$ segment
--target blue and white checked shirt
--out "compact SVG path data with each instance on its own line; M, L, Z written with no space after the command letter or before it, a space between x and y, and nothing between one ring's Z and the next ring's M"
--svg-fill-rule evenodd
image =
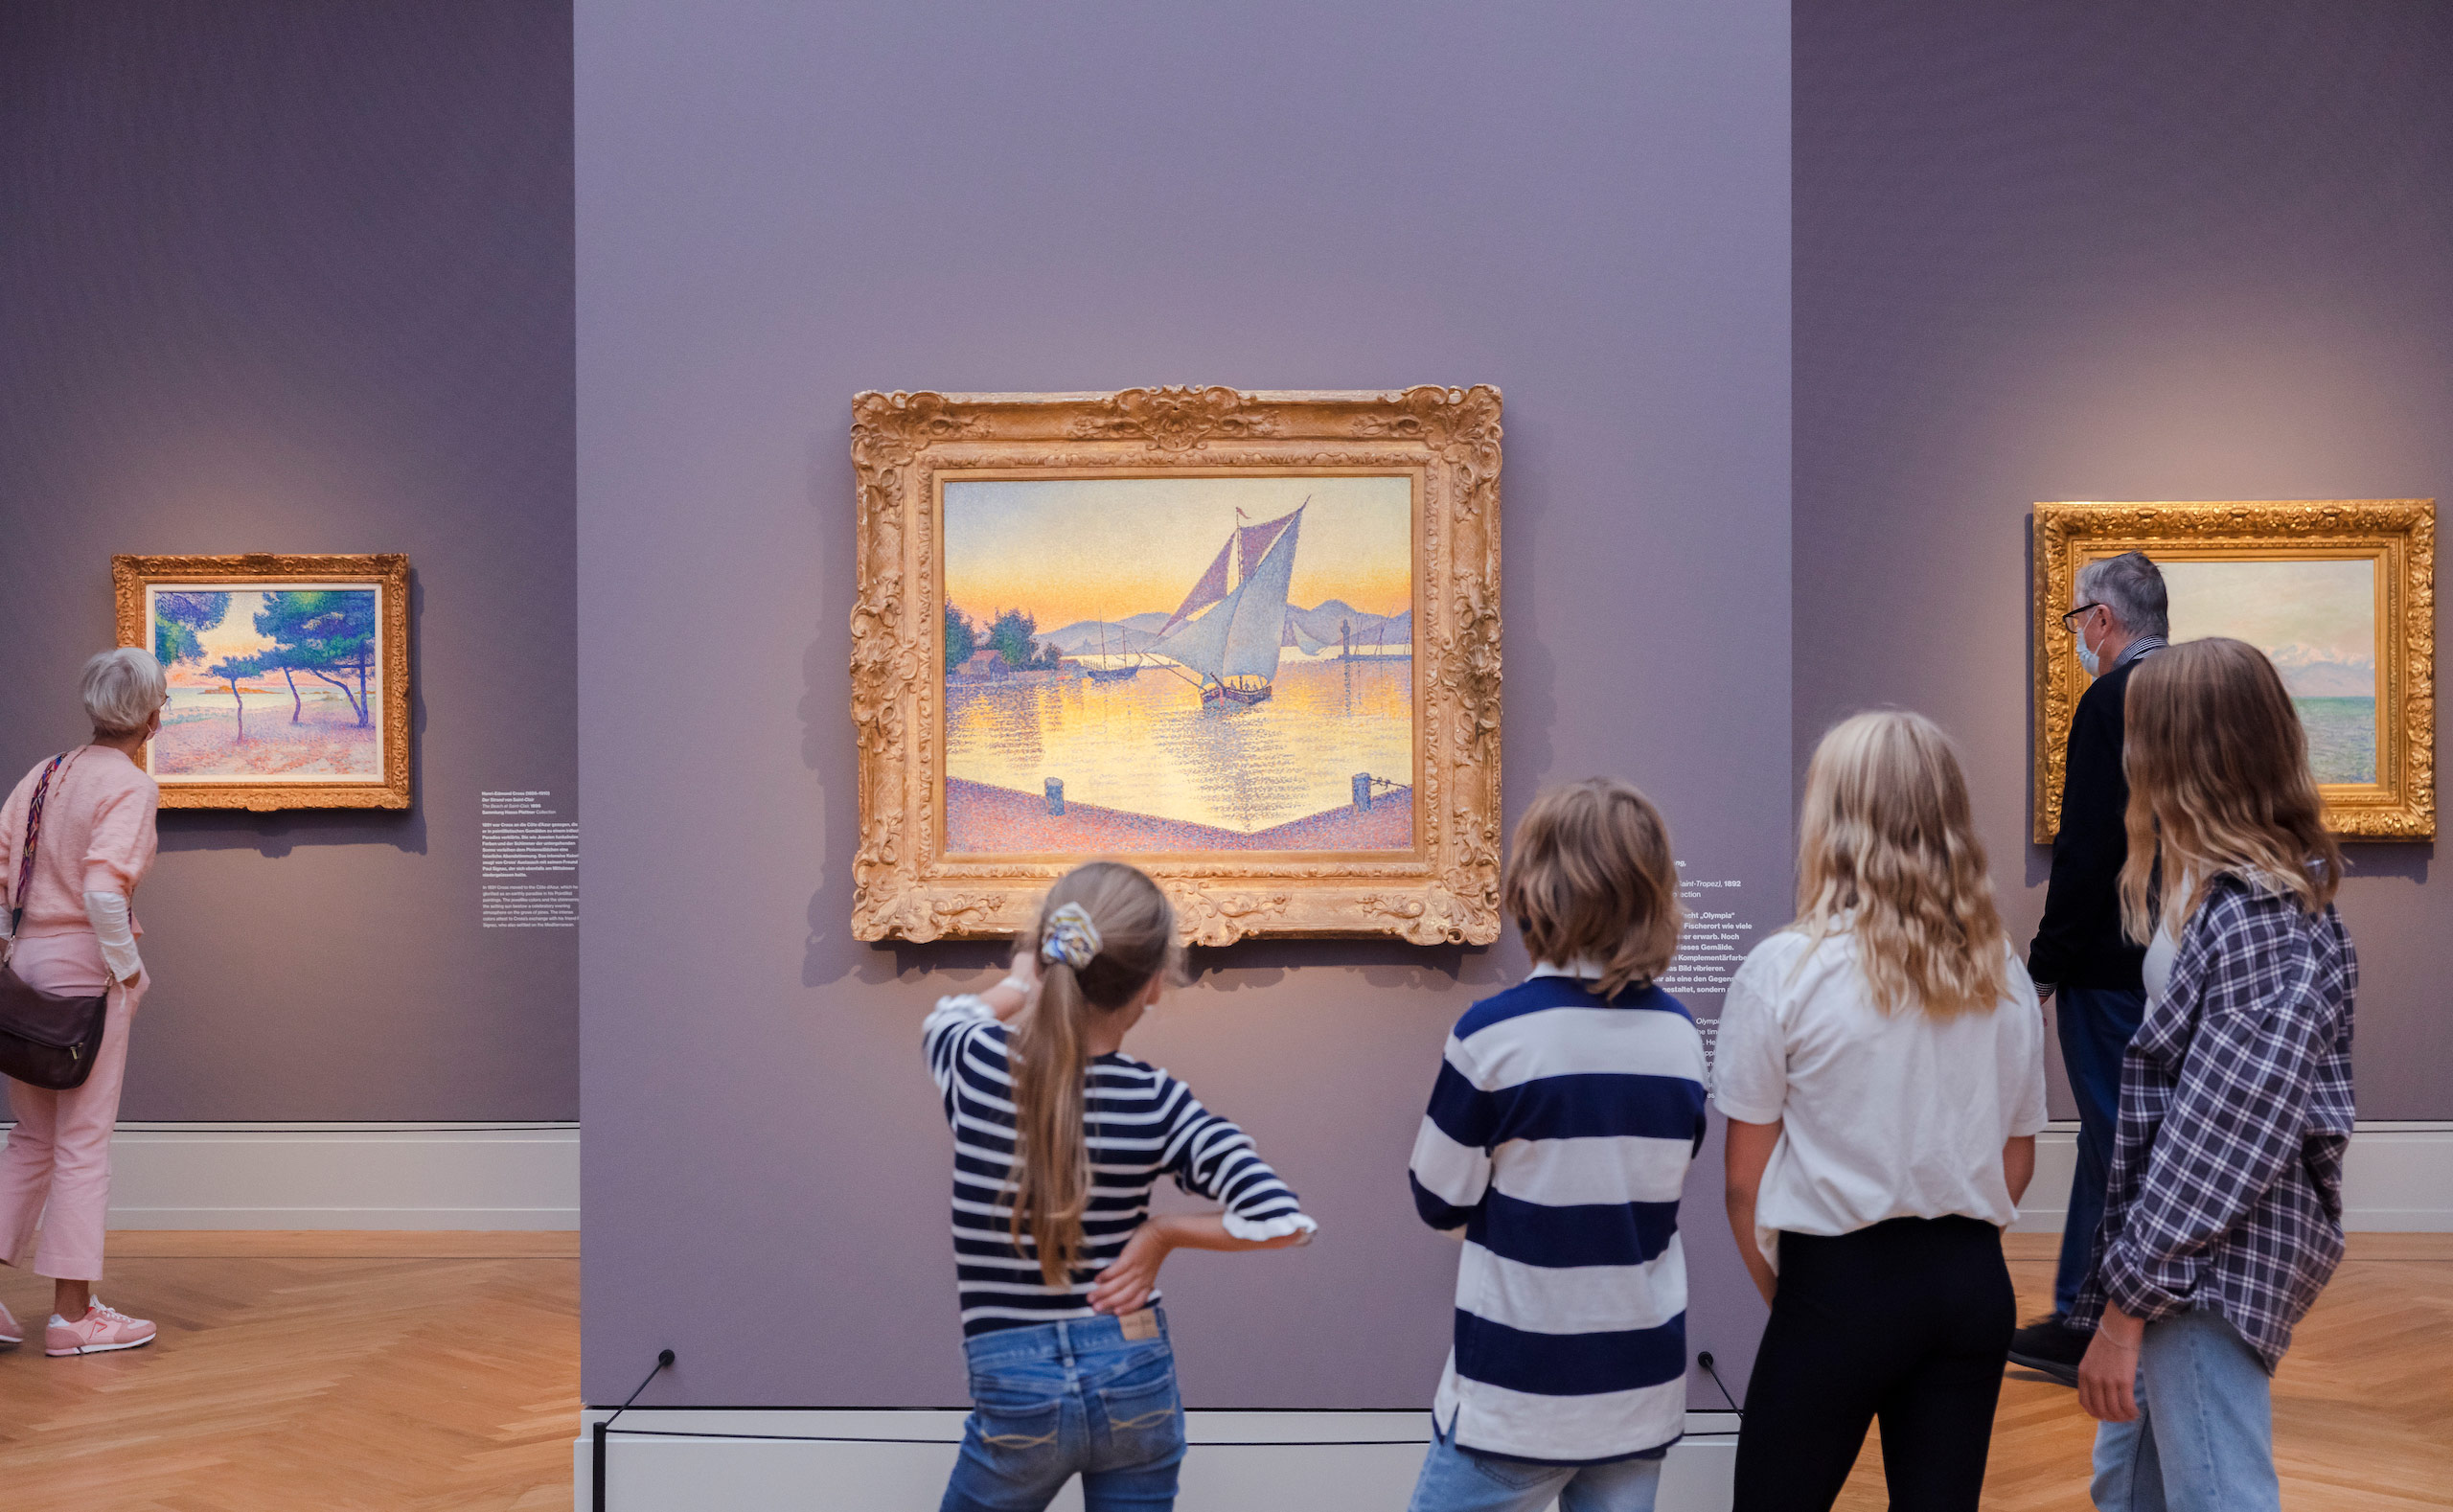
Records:
M1585 1464L1659 1453L1681 1434L1685 1408L1685 1279L1676 1217L1685 1173L1705 1133L1705 1062L1699 1031L1683 1004L1655 986L1631 987L1606 1001L1560 968L1543 966L1524 984L1474 1005L1454 1028L1412 1157L1410 1178L1419 1212L1433 1227L1462 1237L1452 1351L1433 1407L1438 1421L1460 1447L1511 1458Z
M2108 1297L2125 1312L2150 1321L2190 1311L2213 1311L2232 1323L2272 1371L2344 1252L2340 1180L2353 1120L2351 1046L2358 963L2335 908L2305 916L2291 899L2228 874L2216 878L2203 905L2185 927L2166 990L2152 1001L2123 1061L2117 1138L2090 1275L2075 1303L2072 1321L2092 1330Z

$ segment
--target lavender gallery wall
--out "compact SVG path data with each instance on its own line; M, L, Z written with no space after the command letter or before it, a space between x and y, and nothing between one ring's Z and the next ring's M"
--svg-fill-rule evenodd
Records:
M1967 752L1983 829L2023 945L2040 913L2049 851L2029 843L2029 512L2034 500L2453 496L2453 9L2420 0L2344 8L2309 0L1955 6L1943 0L1851 0L1797 8L1795 737L1800 767L1822 728L1855 707L1898 702L1941 720ZM2453 1044L2441 1026L2453 947L2433 845L2355 845L2341 905L2363 957L2356 1072L2363 1119L2453 1116Z
M847 673L854 529L847 403L858 389L1077 390L1165 383L1341 388L1485 382L1505 389L1505 791L1511 816L1545 780L1622 772L1663 802L1693 877L1743 881L1740 924L1777 924L1788 887L1788 17L1777 2L1151 7L743 3L687 8L609 0L578 11L581 776L590 826L583 960L586 1400L620 1401L666 1344L680 1363L644 1400L671 1404L951 1407L965 1401L946 1216L951 1144L919 1056L918 1021L936 995L995 979L987 946L872 947L848 935L856 808ZM1179 1257L1166 1280L1194 1407L1422 1408L1445 1353L1456 1250L1415 1222L1403 1170L1447 1028L1465 1005L1520 974L1522 953L1321 940L1220 951L1133 1044L1249 1126L1325 1226L1317 1246L1282 1255ZM1759 1317L1719 1217L1716 1144L1688 1215L1699 1340L1742 1373Z
M543 790L569 803L575 783L569 6L557 0L288 4L72 2L0 8L0 487L8 590L0 595L0 776L81 739L77 672L113 638L113 553L406 552L412 560L416 809L406 813L175 812L161 816L161 857L138 902L154 988L130 1055L124 1114L149 1120L564 1120L577 1115L576 931L482 928L479 790Z

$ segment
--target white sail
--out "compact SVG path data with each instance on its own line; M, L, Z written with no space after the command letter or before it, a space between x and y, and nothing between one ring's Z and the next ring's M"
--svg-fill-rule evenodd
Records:
M1231 607L1233 611L1231 626L1226 637L1218 676L1273 678L1279 661L1287 617L1287 596L1301 520L1299 508L1272 544L1266 554L1237 588Z
M1244 589L1239 586L1190 623L1158 641L1153 650L1214 679L1223 678L1224 658L1229 634Z

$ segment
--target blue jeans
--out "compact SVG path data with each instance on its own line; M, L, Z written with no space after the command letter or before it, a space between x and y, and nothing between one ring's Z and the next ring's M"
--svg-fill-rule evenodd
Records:
M1434 1433L1408 1512L1541 1512L1555 1499L1563 1512L1652 1512L1662 1467L1662 1458L1628 1459L1596 1465L1557 1465L1479 1455L1460 1448L1434 1425Z
M2140 1415L2128 1423L2099 1425L2094 1455L2093 1501L2101 1512L2280 1512L2279 1486L2272 1453L2270 1381L2261 1362L2231 1325L2217 1314L2199 1310L2144 1325L2136 1397Z
M2054 1286L2054 1311L2066 1316L2074 1310L2077 1292L2086 1278L2094 1238L2102 1216L2118 1119L2121 1068L2125 1049L2141 1024L2145 1005L2144 990L2062 987L2055 994L2057 1038L2079 1115L2080 1132Z
M1184 1446L1183 1420L1164 1316L1153 1309L1159 1329L1157 1338L1128 1341L1116 1317L1059 1321L982 1334L965 1342L974 1409L939 1512L1039 1512L1076 1473L1082 1477L1086 1512L1166 1512L1174 1506Z

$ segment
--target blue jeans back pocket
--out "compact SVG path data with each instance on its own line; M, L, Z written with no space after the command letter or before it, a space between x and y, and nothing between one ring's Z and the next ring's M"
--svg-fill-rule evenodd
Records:
M1184 1448L1182 1417L1171 1352L1160 1350L1145 1363L1137 1363L1096 1392L1104 1432L1094 1432L1091 1456L1095 1470L1121 1469L1163 1464L1181 1457Z
M1034 1407L1015 1409L975 1405L969 1424L990 1467L1020 1481L1037 1479L1036 1472L1059 1455L1063 1403L1052 1401Z

